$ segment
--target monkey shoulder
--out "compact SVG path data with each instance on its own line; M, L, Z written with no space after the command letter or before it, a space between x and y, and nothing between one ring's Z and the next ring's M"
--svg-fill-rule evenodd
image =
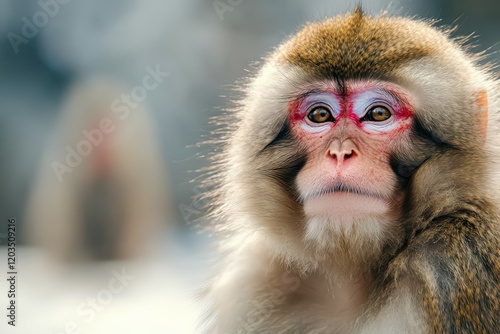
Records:
M230 261L215 280L215 284L210 289L213 306L211 307L215 320L211 329L205 333L291 333L345 333L359 314L363 299L359 297L359 303L353 306L351 310L345 311L341 314L338 310L344 308L345 303L336 304L332 295L342 294L342 301L350 298L352 292L358 290L344 286L333 292L328 286L326 278L322 275L311 273L306 274L298 272L272 256L264 247L253 244L232 255ZM332 327L337 330L332 332Z
M204 291L202 298L208 306L204 322L201 327L203 333L215 333L219 334L232 333L243 333L266 332L260 330L265 328L266 319L272 316L280 301L277 294L278 289L284 289L279 284L280 269L266 250L253 242L242 242L224 256L224 262L219 264L218 273L212 280L212 284Z

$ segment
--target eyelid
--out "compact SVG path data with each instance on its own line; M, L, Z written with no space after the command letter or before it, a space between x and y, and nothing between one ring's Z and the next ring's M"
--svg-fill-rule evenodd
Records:
M391 94L391 92L381 89L374 90L368 91L363 92L353 98L353 112L360 118L364 117L368 111L376 105L380 105L385 107L389 109L394 116L396 107L400 104L398 100L394 98L394 94Z
M322 102L318 102L310 105L306 110L305 115L307 115L313 110L319 107L323 107L329 111L333 118L333 115L332 108L329 104Z
M330 112L333 118L337 118L340 113L340 103L338 98L333 93L325 92L314 92L309 94L302 100L300 108L304 116L313 108L319 105L324 105Z
M304 115L304 119L307 125L311 127L318 127L326 125L329 123L333 123L335 122L335 118L333 115L331 108L326 104L319 102L318 103L311 105L307 110ZM309 119L309 114L318 107L322 107L328 111L330 115L331 120L329 120L322 122L315 122Z
M368 108L366 113L359 120L364 123L366 122L369 124L373 124L379 126L387 125L388 124L392 123L394 119L394 112L391 108L387 106L387 107L380 104L374 104ZM368 116L368 112L378 107L383 107L387 109L389 111L390 115L386 120L381 120L381 121L366 119Z
M393 109L390 105L385 102L381 101L377 101L371 104L366 107L365 111L361 117L359 118L361 119L365 117L367 117L366 116L370 110L372 110L377 107L383 107L387 109L388 109L391 114L391 116L394 116L395 113Z

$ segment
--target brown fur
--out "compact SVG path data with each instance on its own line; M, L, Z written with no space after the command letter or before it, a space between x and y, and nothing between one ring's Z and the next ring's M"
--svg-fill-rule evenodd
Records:
M474 59L444 34L425 23L404 18L369 17L358 8L354 13L307 26L273 54L249 86L246 97L236 111L238 122L231 125L223 154L216 156L212 218L221 223L219 230L227 233L224 245L228 253L227 268L208 293L214 305L208 315L218 317L209 329L209 333L403 333L496 333L500 327L500 234L495 175L495 160L498 155L498 84L474 64ZM321 246L304 240L305 215L297 196L294 181L306 158L288 130L286 118L286 104L307 90L317 88L326 80L347 81L374 77L398 84L413 93L416 101L411 145L403 145L393 152L391 167L401 179L397 191L404 200L394 202L397 223L378 240L363 237L359 234L343 235ZM283 278L287 273L298 280L291 289ZM357 297L341 299L343 290ZM257 313L262 321L248 318Z
M411 60L420 58L435 52L437 39L443 38L427 25L423 23L400 18L379 17L373 18L365 16L359 6L352 14L333 18L321 23L314 23L307 26L294 37L285 47L284 60L305 69L309 72L322 77L329 75L333 78L347 78L364 77L372 75L384 75Z
M482 199L472 198L453 213L433 218L418 236L410 239L407 247L398 254L390 263L386 275L393 282L402 277L411 277L413 288L429 318L430 323L435 333L495 333L498 329L499 320L497 314L500 304L499 280L500 274L500 251L498 244L500 238L497 221L493 221L488 217L495 216L491 204Z

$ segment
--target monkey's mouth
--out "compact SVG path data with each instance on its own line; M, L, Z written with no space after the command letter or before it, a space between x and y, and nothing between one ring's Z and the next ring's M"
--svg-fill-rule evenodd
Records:
M304 211L308 215L337 216L353 216L361 214L366 215L377 214L385 214L388 210L388 200L383 196L375 192L339 183L332 186L324 188L310 194L303 198Z
M382 200L386 199L382 195L375 192L347 185L344 183L337 183L332 186L323 188L319 190L310 193L301 198L303 203L311 199L328 195L335 194L342 194L372 197Z

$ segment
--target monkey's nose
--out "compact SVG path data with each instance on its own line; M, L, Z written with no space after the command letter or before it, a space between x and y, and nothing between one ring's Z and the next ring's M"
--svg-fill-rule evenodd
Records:
M330 146L329 151L329 155L339 166L358 157L358 153L354 144L350 141L346 141L338 144L334 143Z

